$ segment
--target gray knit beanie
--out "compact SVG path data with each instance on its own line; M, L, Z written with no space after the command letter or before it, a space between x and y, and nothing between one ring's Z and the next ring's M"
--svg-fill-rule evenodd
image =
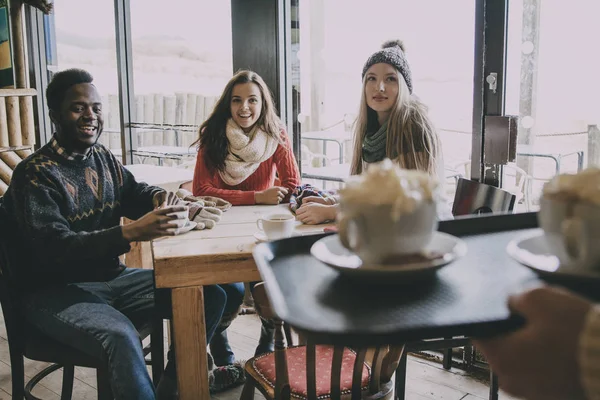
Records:
M403 76L410 92L412 95L412 78L410 68L406 56L403 42L399 40L391 40L384 43L383 42L382 49L376 52L370 56L363 67L362 76L363 80L368 69L373 65L379 63L386 63L396 68Z

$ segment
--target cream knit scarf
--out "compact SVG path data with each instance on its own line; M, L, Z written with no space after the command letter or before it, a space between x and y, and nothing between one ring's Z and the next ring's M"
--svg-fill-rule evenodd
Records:
M225 160L225 169L219 172L221 178L228 186L236 186L245 180L257 170L260 164L270 158L274 153L278 146L279 142L261 129L256 126L248 135L243 131L240 126L231 119L229 119L226 128L226 134L229 144L229 150Z

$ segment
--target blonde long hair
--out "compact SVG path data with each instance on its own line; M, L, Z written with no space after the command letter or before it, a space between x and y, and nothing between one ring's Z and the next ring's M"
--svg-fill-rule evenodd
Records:
M398 96L388 119L386 146L386 156L396 162L401 167L407 169L415 169L425 171L433 176L437 176L437 162L441 149L439 137L428 115L428 110L418 97L410 93L406 82L401 73L397 72L399 88ZM351 166L351 174L355 175L360 174L363 170L362 144L368 132L375 132L379 127L376 112L367 105L365 93L366 75L363 81L359 113L354 125L354 148Z

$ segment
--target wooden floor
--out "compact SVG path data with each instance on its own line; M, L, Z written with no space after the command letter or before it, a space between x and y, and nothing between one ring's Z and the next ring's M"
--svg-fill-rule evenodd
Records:
M480 400L488 398L488 386L468 376L460 370L445 371L438 365L409 355L407 378L407 400L425 400L429 399L452 400ZM229 329L229 339L237 357L241 359L247 359L252 357L260 331L260 322L256 315L244 315L237 318ZM3 319L0 323L0 400L11 400L11 383L9 349ZM95 370L83 368L76 368L75 377L73 399L91 400L97 398L96 387ZM62 374L59 370L39 383L33 395L45 399L59 400ZM30 361L25 361L25 374L29 379L48 364ZM241 392L241 387L220 393L212 398L219 400L238 400ZM511 400L511 397L501 393L500 400ZM257 391L256 399L263 398Z

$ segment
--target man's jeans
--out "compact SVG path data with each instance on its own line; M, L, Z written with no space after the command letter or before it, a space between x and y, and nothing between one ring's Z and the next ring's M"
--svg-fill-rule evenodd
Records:
M153 271L140 269L126 269L116 278L107 282L93 282L73 284L45 289L24 295L23 306L27 320L49 336L94 357L102 357L107 360L112 391L116 400L135 399L143 400L155 398L154 387L146 368L140 337L134 325L149 321L156 315L171 315L171 304L158 304L155 310L154 297L154 282ZM207 340L211 338L221 318L226 300L226 293L217 286L204 287Z

